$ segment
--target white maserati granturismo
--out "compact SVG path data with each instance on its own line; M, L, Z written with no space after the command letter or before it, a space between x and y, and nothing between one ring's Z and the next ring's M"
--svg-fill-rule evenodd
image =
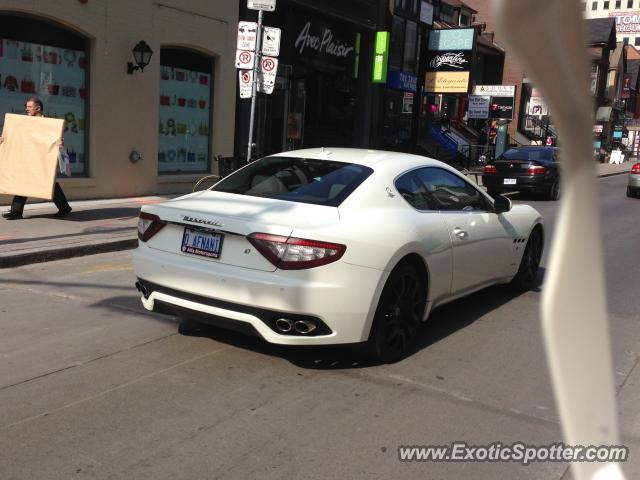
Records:
M433 308L493 284L510 283L519 290L535 286L545 235L540 214L528 205L513 205L505 196L491 197L464 176L444 163L421 156L392 152L336 148L321 148L285 152L254 161L205 190L153 205L142 206L138 224L139 245L132 256L144 307L154 311L171 311L191 322L201 322L252 332L273 343L295 345L366 343L373 354L382 361L397 361L409 352L418 329Z

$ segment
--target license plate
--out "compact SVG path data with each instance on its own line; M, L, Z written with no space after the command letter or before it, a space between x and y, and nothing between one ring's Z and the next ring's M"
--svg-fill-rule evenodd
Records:
M181 248L181 251L187 253L216 259L220 257L221 247L222 247L223 235L212 231L194 229L186 227L184 230Z
M506 178L503 180L503 184L506 185L515 185L517 180L518 179L514 179Z

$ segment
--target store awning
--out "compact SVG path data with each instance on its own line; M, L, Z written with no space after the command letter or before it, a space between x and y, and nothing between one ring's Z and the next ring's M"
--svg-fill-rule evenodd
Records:
M612 108L611 106L600 106L602 107L598 107L598 109L596 113L595 121L600 122L606 122L610 121L611 116Z

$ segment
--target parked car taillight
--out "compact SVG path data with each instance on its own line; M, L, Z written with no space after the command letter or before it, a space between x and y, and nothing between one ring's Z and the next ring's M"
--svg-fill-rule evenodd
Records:
M631 173L636 174L640 174L640 163L637 163L632 166Z
M157 215L151 214L145 212L141 212L139 216L138 225L138 237L141 241L146 242L165 226L166 222L162 221Z
M537 175L546 173L546 168L542 166L533 166L533 165L528 167L528 173L531 175Z
M285 270L307 269L331 263L342 257L346 249L345 245L313 240L273 235L262 233L252 233L246 239L268 260L276 267Z
M497 173L497 170L495 166L493 165L486 165L483 170L484 174L493 174Z

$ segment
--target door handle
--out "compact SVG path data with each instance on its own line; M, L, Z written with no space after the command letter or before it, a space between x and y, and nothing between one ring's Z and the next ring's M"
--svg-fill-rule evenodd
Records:
M468 235L468 232L456 227L453 230L454 235L461 239L465 239Z

